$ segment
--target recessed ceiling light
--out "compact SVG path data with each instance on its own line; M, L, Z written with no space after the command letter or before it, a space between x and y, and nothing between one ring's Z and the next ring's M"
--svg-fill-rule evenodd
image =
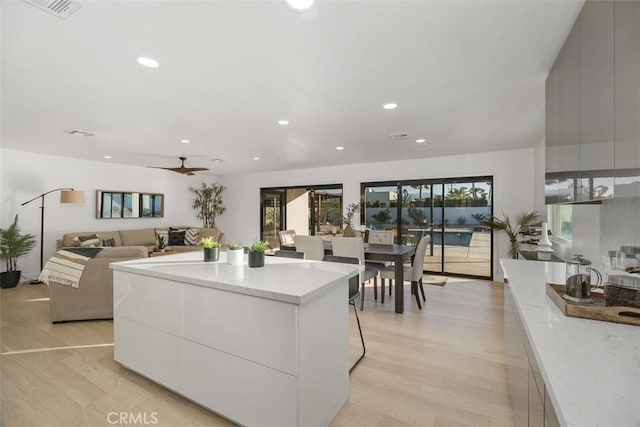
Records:
M422 138L420 139L416 139L416 141L415 142L419 144L427 142L426 141L426 139L422 139Z
M112 159L112 156L108 155L103 156L104 159Z
M284 126L288 125L291 123L287 120L278 120L277 124Z
M159 67L159 63L155 60L151 58L147 57L137 57L137 62L142 65L149 68L157 68Z
M345 149L344 148L343 146L337 146L336 149L337 151L341 151Z
M253 160L260 160L260 157L259 156L255 156L254 155Z
M186 139L181 139L180 142L184 144L186 144L190 143L190 141Z
M289 8L297 12L304 12L308 11L314 6L315 2L315 0L286 0L286 3Z
M387 110L391 110L396 108L399 106L395 103L387 103L383 105L383 108Z

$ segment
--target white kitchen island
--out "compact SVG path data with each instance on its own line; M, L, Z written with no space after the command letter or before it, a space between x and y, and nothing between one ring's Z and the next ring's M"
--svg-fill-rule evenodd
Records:
M513 383L512 373L518 379L520 364L513 366L514 359L508 360L512 403L517 425L552 425L586 427L594 426L611 427L640 427L640 327L636 326L565 316L546 294L545 283L563 284L565 279L565 264L561 263L501 259L501 264L508 282L506 286L505 335L514 325L509 323L521 323L524 330L522 337L530 367L525 364L521 384ZM543 404L537 403L535 396L536 391L542 396ZM524 395L522 405L517 403L519 391ZM515 319L509 315L509 305L513 306ZM507 354L511 340L506 339ZM555 412L556 419L547 415Z
M217 263L203 263L201 251L111 264L114 275L114 359L124 366L233 421L245 425L274 426L328 426L348 397L348 278L359 273L359 266L268 257L264 268L227 265L224 252Z

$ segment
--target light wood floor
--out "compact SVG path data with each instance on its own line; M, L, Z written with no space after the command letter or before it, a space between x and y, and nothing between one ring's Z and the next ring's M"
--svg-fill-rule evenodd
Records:
M450 281L445 287L425 286L427 301L425 310L419 311L405 288L405 313L399 316L393 312L393 297L383 305L373 300L373 292L369 291L361 317L367 348L367 356L350 376L350 397L332 426L511 426L512 422L504 363L503 336L503 301L502 284L477 281ZM113 361L112 321L73 322L51 325L48 319L47 286L22 284L16 288L0 290L0 357L1 373L0 396L0 425L4 427L25 426L109 426L109 412L123 412L146 417L147 425L157 419L156 426L208 426L231 425L228 421L123 368ZM360 347L355 321L351 321L351 355L354 360ZM144 425L140 417L136 425Z

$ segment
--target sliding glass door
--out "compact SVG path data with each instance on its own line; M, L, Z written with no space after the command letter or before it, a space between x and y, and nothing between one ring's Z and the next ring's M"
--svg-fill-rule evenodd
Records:
M424 272L492 278L492 233L479 224L482 218L492 215L492 177L475 177L470 178L415 180L396 182L365 183L361 185L364 206L362 220L367 229L381 228L394 230L397 243L413 245L423 236L430 236L430 242L424 261Z
M342 184L333 185L261 188L261 239L269 241L271 247L277 249L280 245L278 231L287 230L294 230L297 235L318 235L337 234L341 232L343 207L342 200Z

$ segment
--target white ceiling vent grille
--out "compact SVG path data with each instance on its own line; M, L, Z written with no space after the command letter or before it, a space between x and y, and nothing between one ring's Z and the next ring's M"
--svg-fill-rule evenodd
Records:
M23 0L26 2L53 15L59 17L57 18L65 19L80 8L81 4L77 1L65 0Z
M68 129L62 132L72 135L77 135L86 137L96 135L93 133L84 131L77 129Z
M409 137L409 134L405 132L400 132L396 133L390 134L390 137L393 139L399 140L401 139L405 139Z

